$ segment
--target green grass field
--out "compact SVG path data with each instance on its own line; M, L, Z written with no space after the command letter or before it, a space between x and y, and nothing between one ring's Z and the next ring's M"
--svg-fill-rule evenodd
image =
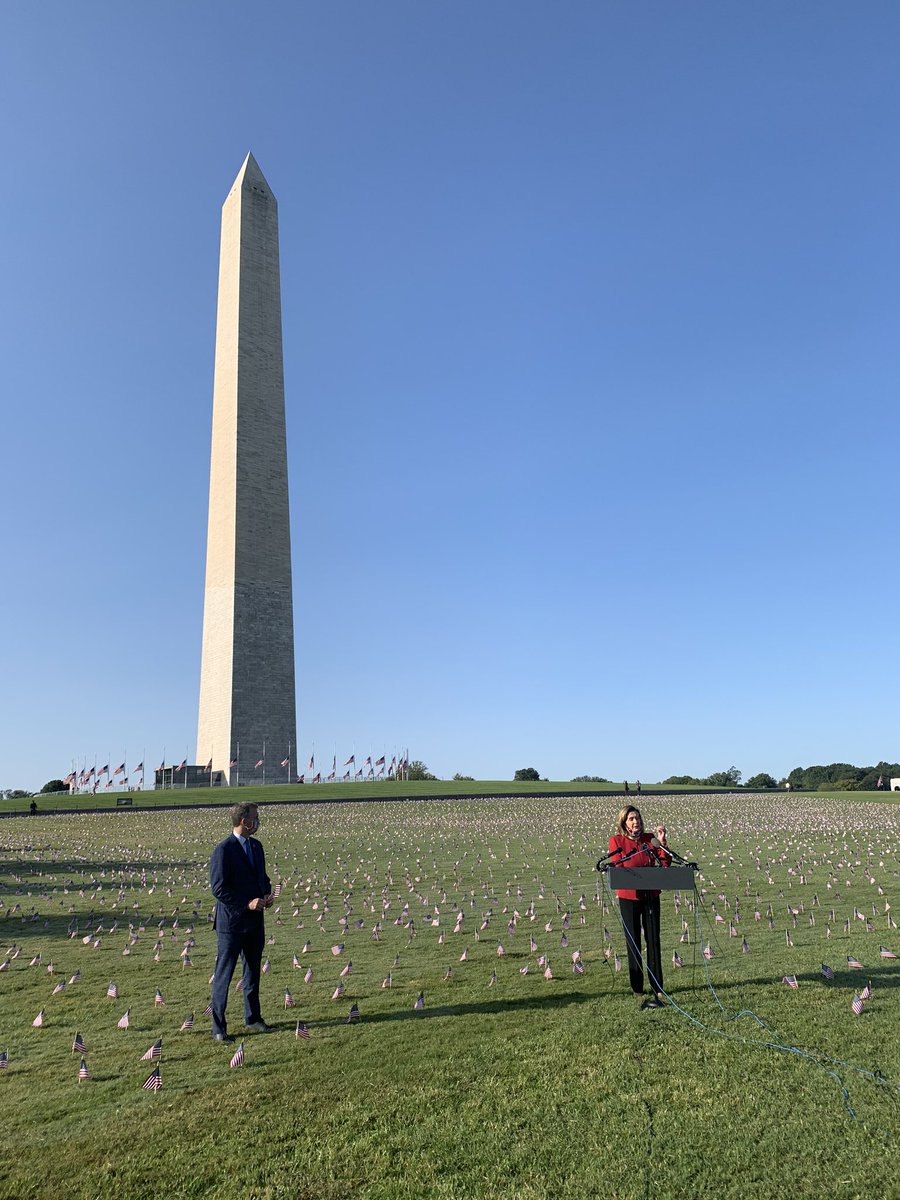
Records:
M215 954L207 879L208 852L227 829L226 812L204 808L0 820L0 961L0 1047L10 1058L0 1077L7 1148L0 1171L0 1197L449 1198L896 1196L896 1134L900 1095L900 961L879 956L881 946L900 953L900 809L886 797L645 796L647 822L666 821L671 844L701 862L700 897L663 895L663 943L670 1008L642 1013L628 989L623 936L594 862L612 831L614 798L465 799L430 803L266 805L260 832L281 897L269 915L262 1009L276 1032L245 1037L245 1064L230 1070L231 1047L212 1043L205 1009ZM154 1064L140 1057L161 1036L162 1091L141 1089ZM90 1078L80 1082L75 1033L83 1035ZM870 979L872 994L856 1017L850 1001ZM232 991L231 1030L240 1036L241 997ZM309 1041L294 1037L298 1018L310 1028ZM360 1006L360 1023L346 1023L352 1002ZM586 971L572 973L577 949Z
M568 781L516 782L507 780L485 781L437 781L403 782L390 781L304 785L291 784L241 787L239 791L225 788L180 788L124 792L111 789L97 792L41 794L35 797L40 813L71 811L119 810L119 798L131 801L131 808L227 806L239 799L264 804L319 804L335 802L456 797L590 795L622 795L622 782L585 785ZM685 794L722 795L721 790L688 788L675 785L643 785L643 797ZM0 800L0 813L27 813L29 799ZM853 792L854 801L871 800L890 804L891 793L877 792ZM735 796L747 795L736 789Z
M239 799L264 804L289 803L323 803L336 801L459 796L480 797L513 793L522 795L585 794L585 785L571 782L453 781L421 781L402 782L388 781L308 785L288 784L241 787L239 791L225 788L179 788L125 792L104 789L94 794L88 792L71 795L67 792L36 796L41 813L75 809L88 810L115 809L119 798L130 798L134 807L228 805ZM0 800L0 812L14 810L25 813L30 800ZM590 784L589 793L619 792L623 784Z

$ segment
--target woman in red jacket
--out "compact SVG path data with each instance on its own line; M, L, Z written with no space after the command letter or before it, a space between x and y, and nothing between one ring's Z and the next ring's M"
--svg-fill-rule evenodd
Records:
M659 1007L664 1004L660 936L660 891L617 889L617 894L626 939L630 984L636 996L642 996L644 984L640 945L642 926L646 947L647 972L652 994L641 1006L647 1008ZM660 848L653 846L653 836L645 832L640 810L630 805L620 809L616 834L610 838L609 849L614 856L609 864L630 867L654 866L657 860L666 868L672 858L666 851L666 828L661 824L654 831Z

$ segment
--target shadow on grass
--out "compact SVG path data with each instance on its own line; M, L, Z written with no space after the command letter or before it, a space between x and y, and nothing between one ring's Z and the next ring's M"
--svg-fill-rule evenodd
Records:
M363 1014L360 1022L367 1025L401 1021L420 1021L444 1017L464 1017L486 1015L497 1015L528 1010L549 1011L590 1002L597 998L594 994L582 992L556 993L551 995L457 1004L443 1004L418 1011L408 1010L398 1012ZM310 1029L321 1029L336 1028L349 1024L345 1017L329 1021L318 1021L310 1024ZM295 1026L295 1019L288 1023L273 1022L274 1029L289 1028L293 1030Z
M858 991L870 980L873 988L887 989L900 987L900 959L894 967L884 965L888 960L879 960L879 966L866 967L862 970L835 969L834 981L826 981L818 970L794 974L799 984L818 985L824 990L853 989ZM713 979L713 987L718 994L745 990L752 987L784 987L781 977L769 975L722 981ZM683 984L676 987L667 988L676 998L680 995L709 991L705 980L700 978L695 985Z
M26 886L34 890L67 887L91 887L91 878L105 889L117 887L120 882L118 875L126 876L122 881L126 887L142 874L159 877L156 887L184 885L181 880L173 879L177 870L208 871L208 857L187 859L167 858L161 850L159 858L136 857L131 859L117 858L102 859L95 856L33 859L15 856L40 852L43 848L35 847L16 851L8 849L0 852L0 871L11 880L7 887ZM18 883L15 876L22 878Z

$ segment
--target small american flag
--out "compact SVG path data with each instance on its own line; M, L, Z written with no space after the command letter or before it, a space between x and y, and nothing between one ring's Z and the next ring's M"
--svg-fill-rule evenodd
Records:
M897 955L895 952L881 945L879 953L882 959L896 959Z
M414 1011L421 1011L425 1009L424 993L420 992L418 995L414 1004Z
M848 968L861 970L864 969L862 963L854 957L848 955L847 960Z
M129 1022L130 1010L126 1010L122 1017L121 1017L117 1023L118 1028L123 1029L127 1029L129 1026Z
M289 990L286 989L284 995L284 1009L294 1007L295 1002Z
M230 1060L229 1067L232 1068L240 1067L244 1065L244 1044L242 1041L239 1045L237 1050Z
M36 1018L32 1021L32 1026L36 1028L42 1026L44 1022L44 1011L42 1008L39 1012Z
M824 979L828 981L833 981L835 976L832 968L828 964L822 963L821 966L821 973Z
M313 972L312 968L308 968L304 975L304 982L307 984L311 983L313 979Z
M77 1052L83 1054L87 1052L87 1048L80 1032L76 1032L72 1048L72 1053Z
M118 998L118 990L117 986L114 982L110 982L107 989L106 994L108 998Z
M163 995L159 989L157 989L155 995L155 1006L165 1006L165 1001Z
M672 961L674 966L678 968L683 967L683 961L681 957L677 951L673 952Z
M187 1031L192 1029L194 1024L194 1013L189 1013L180 1027L179 1031Z
M267 957L262 965L261 970L262 973L269 973L271 969L270 959Z
M9 1062L8 1055L8 1051L0 1051L0 1070L8 1068Z
M713 957L713 952L709 941L703 949L703 955L709 962Z
M153 1072L147 1078L142 1085L143 1090L157 1091L162 1088L161 1068L158 1064Z
M787 975L782 978L782 983L796 990L799 986L797 978L795 975Z
M78 1075L79 1081L84 1081L90 1078L86 1060L82 1057L80 1064Z
M346 1023L354 1023L360 1021L360 1011L357 1004L355 1002L351 1007Z
M150 1061L161 1057L162 1049L162 1038L159 1038L141 1057L141 1061Z
M304 1022L298 1020L296 1027L295 1034L295 1038L301 1038L308 1041L310 1037L310 1031Z
M858 1016L862 1014L864 1006L863 1000L858 994L854 994L853 1000L851 1004L851 1008L853 1013Z

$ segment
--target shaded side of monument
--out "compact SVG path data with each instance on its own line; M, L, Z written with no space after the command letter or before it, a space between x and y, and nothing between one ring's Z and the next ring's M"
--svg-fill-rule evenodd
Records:
M294 777L297 744L292 583L281 317L277 202L251 153L246 159L223 205L217 318L207 554L197 752L198 764L212 763L212 777L222 773L233 785L285 781Z

